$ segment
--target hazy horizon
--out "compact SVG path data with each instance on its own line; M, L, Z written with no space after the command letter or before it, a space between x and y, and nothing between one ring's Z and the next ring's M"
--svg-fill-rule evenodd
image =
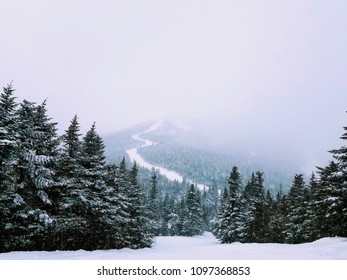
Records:
M195 120L214 141L243 146L253 153L268 153L276 157L300 157L305 168L325 163L330 156L327 151L341 145L340 137L346 124L347 86L347 36L345 30L347 23L347 1L324 2L311 0L295 1L226 1L189 0L163 1L156 0L140 1L66 1L42 0L26 1L6 0L0 2L0 7L3 12L0 18L1 39L0 52L0 86L4 87L12 81L19 101L25 99L39 103L48 98L48 114L58 123L60 133L66 129L74 115L78 115L82 131L87 131L95 120L99 134L117 131L147 120L173 114L182 118Z

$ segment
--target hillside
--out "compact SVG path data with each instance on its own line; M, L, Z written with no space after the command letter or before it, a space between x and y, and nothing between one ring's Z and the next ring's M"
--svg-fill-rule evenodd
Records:
M104 138L106 146L106 154L108 161L118 163L123 156L127 155L127 151L132 148L137 148L137 153L147 162L153 165L175 171L180 174L183 178L205 185L210 186L215 183L220 187L225 186L227 177L233 165L239 166L245 185L252 172L257 171L265 172L265 186L275 193L281 189L286 192L289 189L294 173L299 172L289 164L275 160L271 161L263 159L251 153L233 153L227 152L223 153L207 139L205 139L198 129L195 130L190 126L170 120L165 119L158 122L154 121L149 121L142 124L117 133L106 135ZM143 145L137 138L140 134L143 140L151 141L152 145ZM153 124L160 124L150 131L147 131Z

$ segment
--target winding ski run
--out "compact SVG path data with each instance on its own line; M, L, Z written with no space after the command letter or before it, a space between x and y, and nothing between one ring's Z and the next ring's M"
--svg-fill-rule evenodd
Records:
M132 135L132 139L142 143L137 146L126 151L127 154L132 162L135 162L139 165L150 170L154 169L158 171L161 175L165 177L171 181L176 181L182 184L183 180L183 176L175 171L165 168L160 166L154 165L145 160L139 153L138 149L146 147L158 145L159 144L143 137L147 133L155 131L162 125L163 121L159 121L150 126L148 129L142 132ZM188 182L194 184L197 188L201 190L208 189L208 186L198 183L188 179Z

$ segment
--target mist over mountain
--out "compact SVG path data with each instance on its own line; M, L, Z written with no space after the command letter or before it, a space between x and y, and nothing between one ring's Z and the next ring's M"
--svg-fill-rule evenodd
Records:
M154 165L163 167L177 172L187 179L208 186L214 183L221 187L225 185L230 171L233 166L239 166L245 185L253 172L260 171L265 173L265 184L267 188L277 191L281 188L285 191L289 189L294 174L302 172L301 168L286 158L271 156L268 151L261 151L257 145L252 146L252 141L242 141L236 137L237 132L224 131L219 127L210 128L197 120L169 117L144 122L125 130L104 136L106 147L106 155L109 161L119 162L123 156L127 156L127 150L137 147L138 153L148 162ZM140 142L134 139L133 135L138 135L154 144L142 147ZM147 130L154 125L156 129Z

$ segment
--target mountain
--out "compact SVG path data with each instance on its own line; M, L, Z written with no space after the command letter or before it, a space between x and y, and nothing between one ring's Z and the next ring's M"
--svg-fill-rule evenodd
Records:
M288 163L271 160L258 156L253 152L241 150L237 152L233 149L229 149L224 152L218 142L215 146L213 140L224 135L213 135L209 137L208 132L204 130L203 126L195 125L194 122L184 122L168 118L164 119L147 121L123 131L104 136L106 148L106 154L108 161L118 163L124 155L130 160L128 151L130 150L137 155L136 161L138 162L140 158L153 166L166 168L166 169L177 172L185 180L208 186L215 184L221 188L227 184L227 178L232 167L237 165L243 177L244 184L246 184L252 173L258 171L264 172L265 176L265 187L275 192L281 190L285 192L289 189L294 174L300 172Z

